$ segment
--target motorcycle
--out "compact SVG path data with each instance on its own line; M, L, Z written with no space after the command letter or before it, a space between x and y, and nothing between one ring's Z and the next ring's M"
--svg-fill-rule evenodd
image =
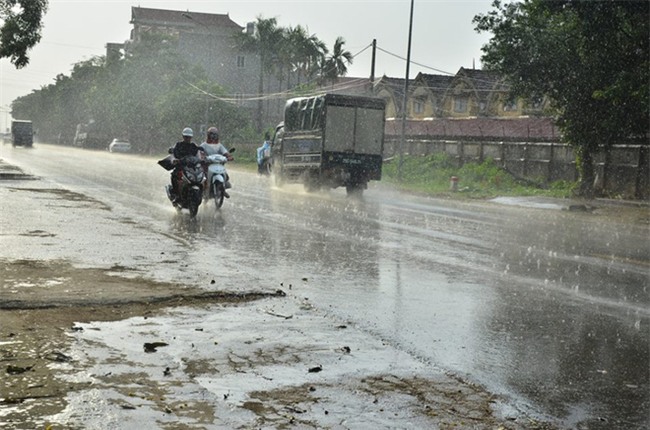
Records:
M207 185L204 190L203 198L205 201L213 199L215 203L216 209L220 209L224 203L224 198L229 197L226 190L230 188L229 177L226 171L225 164L228 160L228 158L220 154L215 154L206 156L204 162L207 166ZM228 151L230 153L235 152L234 147Z
M199 156L191 156L185 157L179 160L175 160L171 155L157 163L167 170L172 170L178 163L181 167L176 170L178 188L174 193L171 185L167 185L165 189L168 197L177 210L188 209L192 218L196 216L202 200L205 177L202 160Z
M271 175L272 171L271 148L263 146L257 149L258 155L258 159L262 160L258 163L258 173L262 175L269 176Z

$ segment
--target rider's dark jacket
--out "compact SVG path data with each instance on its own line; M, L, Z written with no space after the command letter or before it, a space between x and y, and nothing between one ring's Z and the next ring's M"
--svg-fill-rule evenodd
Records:
M174 146L173 151L173 156L177 159L181 159L188 156L196 156L199 150L203 150L193 142L178 141Z

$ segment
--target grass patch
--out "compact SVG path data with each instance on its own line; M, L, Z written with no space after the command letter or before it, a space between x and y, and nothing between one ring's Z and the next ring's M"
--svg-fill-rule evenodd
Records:
M571 197L577 184L573 182L557 181L546 185L540 182L516 178L508 172L496 165L495 161L488 159L481 163L468 163L459 168L455 160L445 153L439 153L434 155L422 156L407 156L403 157L402 174L402 180L398 181L398 157L384 163L382 180L402 189L429 195L446 196L454 196L470 198L490 198L500 196L540 196L564 198ZM450 191L451 176L455 176L459 179L457 192Z

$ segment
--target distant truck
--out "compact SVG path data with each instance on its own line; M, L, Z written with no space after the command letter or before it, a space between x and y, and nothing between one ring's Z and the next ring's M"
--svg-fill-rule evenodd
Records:
M18 146L33 147L33 125L31 121L23 120L14 120L11 124L11 130L12 146Z
M78 124L76 128L75 135L73 139L73 145L76 146L89 149L106 149L111 141L112 136L102 130L95 121L91 120L89 123L83 124Z
M361 194L370 180L381 180L382 168L382 157L384 144L385 104L384 100L376 98L335 94L326 94L317 96L290 99L286 103L283 122L276 127L272 143L272 170L277 184L290 183L303 183L308 191L324 188L345 187L348 194Z

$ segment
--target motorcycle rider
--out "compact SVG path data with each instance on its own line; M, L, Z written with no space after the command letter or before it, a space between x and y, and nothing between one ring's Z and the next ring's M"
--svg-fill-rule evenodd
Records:
M178 178L181 159L188 156L196 156L203 149L195 144L192 140L193 136L193 130L189 127L185 127L182 131L182 136L183 140L176 143L171 151L174 158L173 162L175 166L171 173L171 188L170 193L175 201L179 197L178 182Z
M223 144L220 143L219 138L219 130L213 126L208 128L206 135L206 141L201 144L200 147L204 152L204 155L207 156L217 154L222 155L226 157L228 161L232 161L233 159L232 155L228 151ZM225 188L228 189L232 187L229 180L229 174L226 178ZM230 197L227 191L224 192L224 197L228 198Z
M270 136L269 132L265 132L264 141L261 147L257 148L257 155L258 173L260 174L264 173L263 170L263 166L264 158L270 154L271 146Z

